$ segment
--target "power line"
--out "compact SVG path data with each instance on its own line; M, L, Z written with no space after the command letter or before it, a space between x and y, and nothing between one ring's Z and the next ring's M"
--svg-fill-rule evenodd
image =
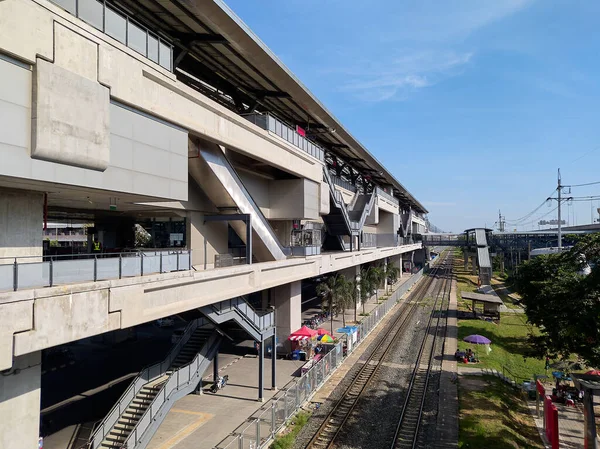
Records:
M518 225L520 221L526 220L529 218L542 207L546 204L547 200L546 198L541 204L532 211L520 218L515 220L506 220L506 223L508 223L514 226L514 225ZM555 191L555 189L546 197L547 198L552 195Z
M594 185L600 184L600 181L595 181L597 182L584 183L582 184L566 185L563 187L580 187Z

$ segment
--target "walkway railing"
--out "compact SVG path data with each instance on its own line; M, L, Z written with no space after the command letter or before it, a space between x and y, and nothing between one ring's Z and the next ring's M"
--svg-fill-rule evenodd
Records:
M382 197L397 206L399 206L399 200L383 190L377 186L376 191L377 195Z
M238 427L233 433L218 444L215 449L228 449L249 448L262 449L267 447L271 440L283 427L286 421L299 410L302 405L309 400L343 361L343 341L334 346L327 354L308 371L299 378L289 383L250 417L247 422ZM348 346L348 353L352 352L370 333L403 295L422 277L423 271L421 270L398 288L389 298L372 310L368 317L364 318L358 326L358 330L355 342Z
M262 114L255 113L251 114L243 114L242 116L256 125L275 134L314 157L324 162L324 150L320 147L301 135L282 121L270 114Z
M191 250L156 250L148 251L140 250L131 252L42 256L34 256L7 258L0 258L0 291L6 291L33 288L49 287L66 284L84 282L91 282L152 274L186 270L192 270L192 255Z
M355 193L357 192L357 187L349 182L339 177L334 175L330 175L333 183L345 189Z

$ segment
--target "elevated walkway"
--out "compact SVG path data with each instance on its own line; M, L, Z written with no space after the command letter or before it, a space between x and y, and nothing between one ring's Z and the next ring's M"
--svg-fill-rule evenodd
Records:
M199 139L190 143L190 154L194 154L198 157L190 157L188 164L190 174L207 195L213 204L224 214L234 214L239 212L250 215L253 239L253 253L259 262L286 259L290 252L289 248L283 248L268 221L246 188L220 147L216 144ZM248 246L246 225L239 221L231 221L230 225L236 232L242 241Z
M222 337L218 330L203 317L193 321L187 326L181 339L172 349L163 361L148 367L141 371L105 418L99 425L91 437L89 445L90 449L104 448L109 449L144 449L158 428L174 402L197 389L204 372L217 352Z

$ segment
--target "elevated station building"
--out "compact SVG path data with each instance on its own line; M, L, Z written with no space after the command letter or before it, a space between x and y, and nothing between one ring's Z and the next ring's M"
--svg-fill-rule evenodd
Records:
M168 316L197 311L196 326L236 321L259 343L276 336L280 342L300 325L300 291L305 280L336 272L356 277L361 266L392 264L423 258L419 235L426 233L426 209L311 93L221 0L2 0L0 8L0 268L0 446L15 449L36 447L39 433L41 353L46 349L113 331L124 330ZM62 223L73 232L70 254L43 243L53 235L47 223ZM196 340L205 359L213 353L213 336Z

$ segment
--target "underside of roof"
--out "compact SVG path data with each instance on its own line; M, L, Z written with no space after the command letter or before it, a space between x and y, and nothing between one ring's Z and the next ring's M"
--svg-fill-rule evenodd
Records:
M173 65L177 76L191 86L223 105L242 114L256 111L272 113L293 127L297 125L305 130L308 138L323 147L331 157L338 157L368 179L379 185L392 185L396 196L404 206L408 206L421 213L428 212L397 179L393 177L343 126L221 0L119 0L112 3L159 34L174 45Z

